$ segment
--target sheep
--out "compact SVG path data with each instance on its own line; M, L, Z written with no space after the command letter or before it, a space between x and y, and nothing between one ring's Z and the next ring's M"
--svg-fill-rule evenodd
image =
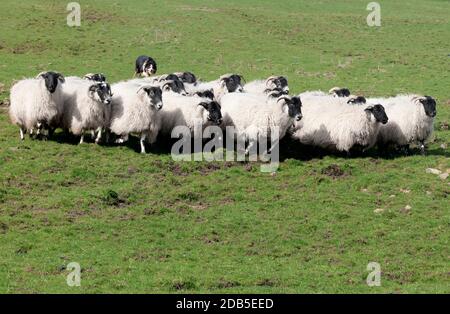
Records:
M135 66L135 72L134 76L140 76L149 77L157 72L157 65L156 61L152 58L143 54L136 59Z
M293 127L290 131L292 138L299 140L303 144L316 146L331 150L343 151L350 155L350 150L354 147L361 146L365 151L375 145L379 129L381 124L386 124L388 119L383 106L379 104L368 105L364 106L348 106L345 99L326 96L307 96L302 98L304 119L300 123L295 123Z
M182 96L172 92L163 93L164 108L160 111L161 123L160 133L164 136L170 136L174 127L179 126L187 126L191 131L194 136L194 128L200 121L201 123L202 129L210 125L220 125L222 120L221 107L217 102L210 99L197 96Z
M288 95L289 91L288 82L286 78L282 76L272 76L265 80L256 80L248 83L244 85L244 92L248 93L261 94L267 94L268 96L277 98L283 95Z
M120 83L112 85L113 94L111 109L111 116L109 125L109 129L121 137L115 142L122 143L127 142L129 134L138 133L140 138L141 153L146 154L144 141L146 140L152 145L156 140L160 126L159 112L163 106L162 99L162 91L160 87L148 85L140 86L141 87L130 84Z
M54 124L62 110L62 85L65 81L64 77L61 73L51 72L41 72L36 78L25 79L18 82L12 86L10 94L11 96L11 104L9 109L9 113L12 123L18 125L20 129L20 139L24 141L24 134L30 129L30 136L35 128L37 128L38 135L43 127L48 127Z
M385 108L386 112L389 117L389 122L381 127L377 139L377 143L380 148L386 147L387 145L392 144L397 147L408 149L410 144L418 144L423 155L425 152L425 143L430 137L433 131L433 125L436 114L436 101L430 96L406 95L397 95L399 96L388 98L369 98L368 101L381 103Z
M192 95L198 92L209 90L213 90L216 99L217 99L219 102L222 96L228 93L236 93L234 92L242 93L244 90L242 85L243 77L237 74L224 74L217 80L209 82L197 82L197 85L191 84L187 84L187 92Z
M63 111L61 119L61 127L67 130L71 130L74 135L80 136L80 144L84 143L84 132L90 130L95 138L95 129L98 133L94 143L99 143L102 135L102 131L107 125L110 109L110 105L112 97L110 85L104 82L93 82L85 80L80 81L76 80L68 80L63 89L64 94L63 96L64 100Z
M301 109L302 103L299 97L282 96L277 99L268 98L264 95L244 93L231 93L223 96L221 100L223 118L222 129L232 125L237 136L242 139L249 142L244 153L249 154L250 150L261 137L266 139L270 136L272 127L278 127L279 133L279 139L284 137L289 127L291 127L294 121L300 121L302 117L302 111Z

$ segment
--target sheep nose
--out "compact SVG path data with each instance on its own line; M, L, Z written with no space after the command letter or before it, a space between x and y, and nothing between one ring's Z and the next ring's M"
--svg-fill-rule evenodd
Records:
M296 120L296 121L300 121L302 119L302 115L301 114L297 115Z
M162 109L163 105L162 103L161 103L157 105L157 109L159 110Z

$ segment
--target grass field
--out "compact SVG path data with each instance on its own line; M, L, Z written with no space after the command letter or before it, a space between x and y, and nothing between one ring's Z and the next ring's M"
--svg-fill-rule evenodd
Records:
M180 293L236 292L257 293L450 293L450 228L449 181L425 172L428 167L450 172L448 123L450 119L450 1L441 0L381 1L382 27L367 27L367 1L263 1L259 0L193 1L82 0L81 27L71 28L66 25L66 1L32 0L1 0L0 5L0 99L7 100L12 81L52 69L70 76L103 71L111 82L132 77L134 59L140 54L149 54L157 60L160 74L188 69L207 81L227 72L239 72L248 80L282 74L289 77L291 92L347 86L356 94L372 96L410 92L432 95L438 103L435 132L426 157L418 155L382 157L373 150L368 156L348 158L306 152L291 143L276 174L261 173L257 164L240 163L174 162L166 149L156 147L146 156L139 155L137 141L123 147L86 144L80 146L59 134L52 141L20 140L18 129L10 124L5 101L0 111L0 293ZM81 287L69 287L66 283L68 262L77 262L82 266ZM366 284L367 264L373 261L381 265L381 287L370 287Z

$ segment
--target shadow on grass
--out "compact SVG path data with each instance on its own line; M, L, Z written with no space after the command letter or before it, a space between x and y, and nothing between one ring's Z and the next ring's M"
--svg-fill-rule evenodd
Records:
M304 145L288 137L284 137L280 142L280 162L284 161L287 159L295 159L304 161L308 161L314 159L321 159L327 156L334 156L340 158L347 158L351 159L356 158L369 158L391 160L404 157L413 156L420 156L421 152L419 148L411 148L408 152L392 149L380 150L377 148L372 148L366 151L362 151L362 149L357 149L353 150L348 154L345 152L331 152L327 150L312 146ZM430 149L426 150L424 157L429 156L435 156L450 157L450 152L447 150L436 148L438 149Z
M373 148L364 152L360 149L352 150L349 155L345 152L331 152L327 150L312 146L304 145L288 137L284 137L280 142L280 162L290 159L294 159L304 161L309 161L315 159L321 159L327 156L334 156L338 158L369 158L391 160L408 156L421 155L419 148L412 148L407 152L390 149L388 150L380 150ZM151 145L146 142L146 152L157 155L170 155L173 144L178 140L159 136L155 144ZM130 136L128 141L123 144L115 144L114 142L116 137L112 134L110 143L103 142L98 145L106 147L116 147L123 146L140 154L140 147L139 138L134 136ZM67 134L63 132L56 132L50 140L61 144L78 145L81 137L71 134ZM450 151L438 148L426 150L425 156L435 156L450 157ZM85 137L85 141L87 145L92 144L94 145L94 141L88 133ZM193 142L191 147L194 147Z

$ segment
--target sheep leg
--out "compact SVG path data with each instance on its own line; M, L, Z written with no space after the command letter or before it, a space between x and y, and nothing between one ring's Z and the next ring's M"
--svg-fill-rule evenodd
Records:
M95 140L95 143L98 144L100 143L102 136L102 128L100 127L98 128L97 129L97 136Z
M94 139L95 137L95 130L91 130L90 134L91 132L91 138Z
M42 127L42 123L40 122L38 122L37 125L37 130L36 135L39 136L41 132Z
M145 148L145 140L147 136L145 133L142 133L140 139L141 153L144 154L146 153Z
M245 151L245 155L248 156L250 152L250 151L254 145L254 141L253 140L249 140L248 146L247 147Z
M24 134L26 133L26 129L24 130L21 126L20 131L20 138L23 142L24 138Z
M83 144L84 142L84 130L81 131L81 136L79 144Z
M423 141L421 142L420 143L420 147L421 155L424 156L425 156L425 145Z
M54 131L55 133L55 128L49 127L48 130L48 138L49 138L53 137Z
M111 130L107 129L105 131L106 136L105 134L105 142L108 143L110 142L110 131Z

